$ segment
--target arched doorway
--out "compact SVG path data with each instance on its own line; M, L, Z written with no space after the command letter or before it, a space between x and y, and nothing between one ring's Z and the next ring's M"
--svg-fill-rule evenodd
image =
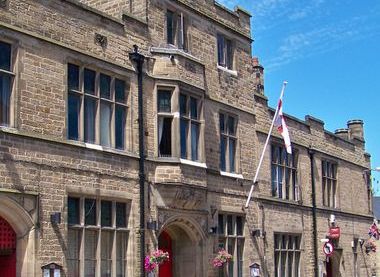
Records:
M170 258L169 263L161 265L159 271L159 277L175 277L179 276L194 277L201 277L206 276L206 272L204 272L205 267L204 250L203 241L204 243L204 234L202 230L196 222L189 218L184 218L175 216L169 219L163 227L158 239L158 248L169 252Z
M0 276L12 277L16 277L16 234L11 226L5 219L0 216Z
M172 263L173 259L172 244L172 240L170 236L167 232L163 231L159 237L158 244L159 249L169 253L169 261L166 262L159 266L159 276L162 277L173 277L172 272Z

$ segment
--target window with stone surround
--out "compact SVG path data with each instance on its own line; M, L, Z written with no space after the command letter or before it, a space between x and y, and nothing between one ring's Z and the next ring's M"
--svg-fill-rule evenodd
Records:
M176 12L168 9L166 13L166 26L167 44L173 46L177 47L178 49L187 50L187 36L186 19L182 12Z
M83 67L73 64L68 64L68 95L67 120L68 124L67 133L68 139L83 141L87 143L98 144L107 147L111 147L122 150L126 148L126 123L128 106L127 105L128 98L127 83L123 78L118 78L89 68Z
M274 263L275 277L300 277L300 265L301 251L300 247L301 239L301 235L285 234L274 234Z
M220 113L219 116L220 143L220 171L235 173L236 171L236 164L237 142L237 119L235 116L225 113Z
M298 155L297 151L293 149L291 154L287 153L286 148L276 144L271 145L271 174L272 192L272 196L282 199L297 201L299 200L299 189L297 177L297 171Z
M201 97L197 95L183 91L179 91L168 88L159 88L157 92L157 116L158 120L157 124L158 152L158 157L177 157L186 160L201 162L203 161L203 156L201 144L202 131L202 120L203 102Z
M324 160L322 162L322 192L323 200L322 202L324 206L335 208L337 207L336 191L337 189L337 180L336 176L337 172L337 164L330 161Z
M12 96L13 84L15 75L13 71L12 54L12 45L6 42L0 41L0 126L8 126L12 125Z
M127 250L129 234L129 230L127 225L130 206L129 203L115 201L104 199L98 199L90 197L68 197L67 210L67 218L68 228L67 241L68 245L67 250L67 258L68 276L76 277L83 276L100 276L109 277L113 276L122 277L127 276Z
M220 269L219 276L239 277L243 277L243 262L244 240L245 242L244 233L244 217L242 216L231 214L226 214L218 213L218 245L219 249L224 249L233 256L233 260L229 262L228 266Z
M230 70L233 70L233 45L232 40L229 39L225 36L221 34L217 34L217 41L218 61L218 65L222 67L224 67Z

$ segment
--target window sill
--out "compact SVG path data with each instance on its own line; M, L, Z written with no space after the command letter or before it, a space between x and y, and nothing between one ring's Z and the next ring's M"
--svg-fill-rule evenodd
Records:
M207 167L206 163L202 163L190 160L184 159L180 159L180 163L194 166L196 167L207 168Z
M222 171L220 171L220 175L233 178L238 179L244 179L243 175L241 174L233 173Z
M225 67L218 65L217 66L218 69L227 73L233 76L237 77L238 75L237 71L235 70L231 70Z
M176 55L181 56L188 59L200 64L203 65L203 64L200 59L190 54L190 53L178 48L174 48L174 45L173 48L155 47L151 47L150 50L151 53L161 54Z

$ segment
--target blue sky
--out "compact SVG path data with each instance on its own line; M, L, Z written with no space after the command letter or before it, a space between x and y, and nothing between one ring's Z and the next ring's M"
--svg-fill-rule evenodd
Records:
M276 105L283 80L289 81L284 98L284 112L302 119L308 114L323 120L327 130L332 131L339 128L347 128L346 122L351 119L362 119L364 123L364 128L366 143L366 151L371 154L372 167L380 166L380 19L380 0L344 0L339 1L319 0L217 0L232 10L237 4L252 13L253 56L258 56L265 69L265 93L272 108ZM380 195L380 172L373 172L375 180L373 183L375 194Z

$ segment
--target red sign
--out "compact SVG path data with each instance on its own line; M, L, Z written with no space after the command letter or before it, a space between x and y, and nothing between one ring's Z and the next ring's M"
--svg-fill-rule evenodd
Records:
M328 238L333 239L339 239L340 237L340 227L330 227L329 234L328 233Z
M323 251L325 255L329 257L330 256L333 254L334 248L333 244L330 242L326 242L323 246Z

